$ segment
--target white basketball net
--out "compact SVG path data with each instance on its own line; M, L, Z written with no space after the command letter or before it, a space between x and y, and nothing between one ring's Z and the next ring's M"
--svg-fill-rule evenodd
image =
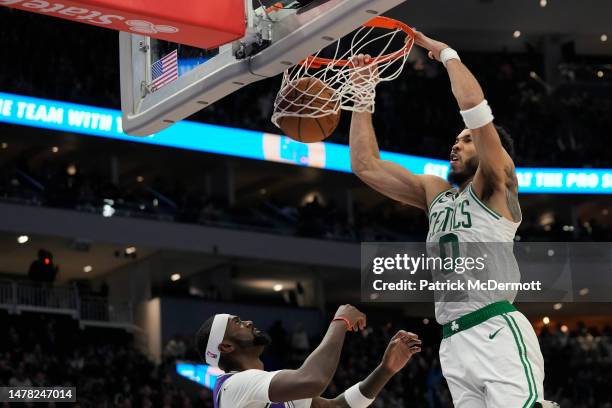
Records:
M375 87L381 82L394 80L400 75L415 41L402 29L385 30L384 35L378 32L376 27L362 26L353 35L348 51L340 52L340 40L336 43L334 56L329 63L322 65L317 61L320 52L284 72L281 88L275 99L272 122L279 127L279 119L286 116L312 118L316 118L338 113L340 109L349 111L374 113ZM342 61L352 61L358 54L369 54L372 63L357 67L350 63L342 63ZM314 78L306 90L295 86L302 78ZM406 43L402 48L394 52L389 50L393 43L405 39ZM328 88L317 89L314 85L317 79L323 82ZM372 47L380 51L375 56L371 51ZM304 98L296 97L304 94Z

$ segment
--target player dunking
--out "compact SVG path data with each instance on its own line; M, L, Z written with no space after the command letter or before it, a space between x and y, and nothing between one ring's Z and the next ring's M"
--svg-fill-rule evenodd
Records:
M268 336L254 327L252 321L243 321L237 316L218 314L208 319L196 333L196 348L208 365L222 368L226 373L217 380L213 394L214 408L367 408L392 376L402 369L415 353L419 352L421 342L415 334L399 331L391 340L378 367L364 380L348 389L342 394L332 400L325 399L320 397L332 379L337 367L346 332L362 330L366 323L366 316L352 306L344 305L339 308L322 341L298 369L269 372L264 371L260 356L270 341Z
M427 213L429 220L428 244L445 242L512 243L521 219L517 180L512 155L512 139L504 130L494 125L492 112L477 81L452 48L417 32L415 42L429 52L429 57L442 63L447 69L453 92L467 128L457 136L450 153L450 172L447 180L431 175L415 175L398 164L381 160L370 113L353 112L350 136L351 163L354 172L369 186L393 199L422 209ZM455 407L462 408L556 406L543 400L544 363L536 335L530 323L512 304L514 296L493 295L488 301L436 302L436 319L443 327L443 338L440 349L441 366L450 389ZM489 268L503 276L518 272L517 266L506 257L494 255L487 263ZM368 56L358 55L355 63L359 66L367 66Z

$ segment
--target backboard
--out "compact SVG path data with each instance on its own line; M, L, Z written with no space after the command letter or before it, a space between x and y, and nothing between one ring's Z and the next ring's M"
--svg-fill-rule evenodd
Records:
M151 38L143 34L120 32L120 51L121 93L124 131L132 135L145 136L153 134L187 117L248 84L277 75L354 30L362 24L400 4L406 0L286 0L273 2L269 0L245 0L245 36L240 39L213 49L201 49Z

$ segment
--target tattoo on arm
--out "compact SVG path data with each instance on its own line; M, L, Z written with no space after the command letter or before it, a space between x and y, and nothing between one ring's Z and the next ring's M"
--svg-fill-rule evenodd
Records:
M508 209L510 212L514 222L519 222L521 219L521 211L519 202L518 197L518 182L514 166L508 166L505 168L506 178L506 201Z

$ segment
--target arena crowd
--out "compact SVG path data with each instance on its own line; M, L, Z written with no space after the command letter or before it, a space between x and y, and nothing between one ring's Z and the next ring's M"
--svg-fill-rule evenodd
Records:
M0 383L12 386L43 386L60 385L77 387L78 403L71 406L103 408L109 407L212 408L211 391L197 386L186 392L175 372L174 364L176 360L199 362L192 336L177 335L165 345L162 363L156 364L134 347L134 337L121 329L95 328L79 328L78 322L66 316L25 313L16 317L0 310L0 321L7 330L5 336L0 337ZM393 323L381 324L360 333L347 336L338 370L326 393L331 398L366 376L378 363L389 340L400 326L418 332L423 340L424 349L405 369L390 382L375 403L374 408L451 408L452 402L438 361L439 327L433 322L427 324L399 318ZM558 401L562 407L583 408L612 408L612 397L609 392L612 380L608 374L612 365L612 328L596 329L581 324L569 329L560 323L554 327L546 327L538 334L546 366L545 391L547 398ZM277 323L269 330L273 341L263 360L270 370L297 366L321 338L308 338L299 324L290 330Z

